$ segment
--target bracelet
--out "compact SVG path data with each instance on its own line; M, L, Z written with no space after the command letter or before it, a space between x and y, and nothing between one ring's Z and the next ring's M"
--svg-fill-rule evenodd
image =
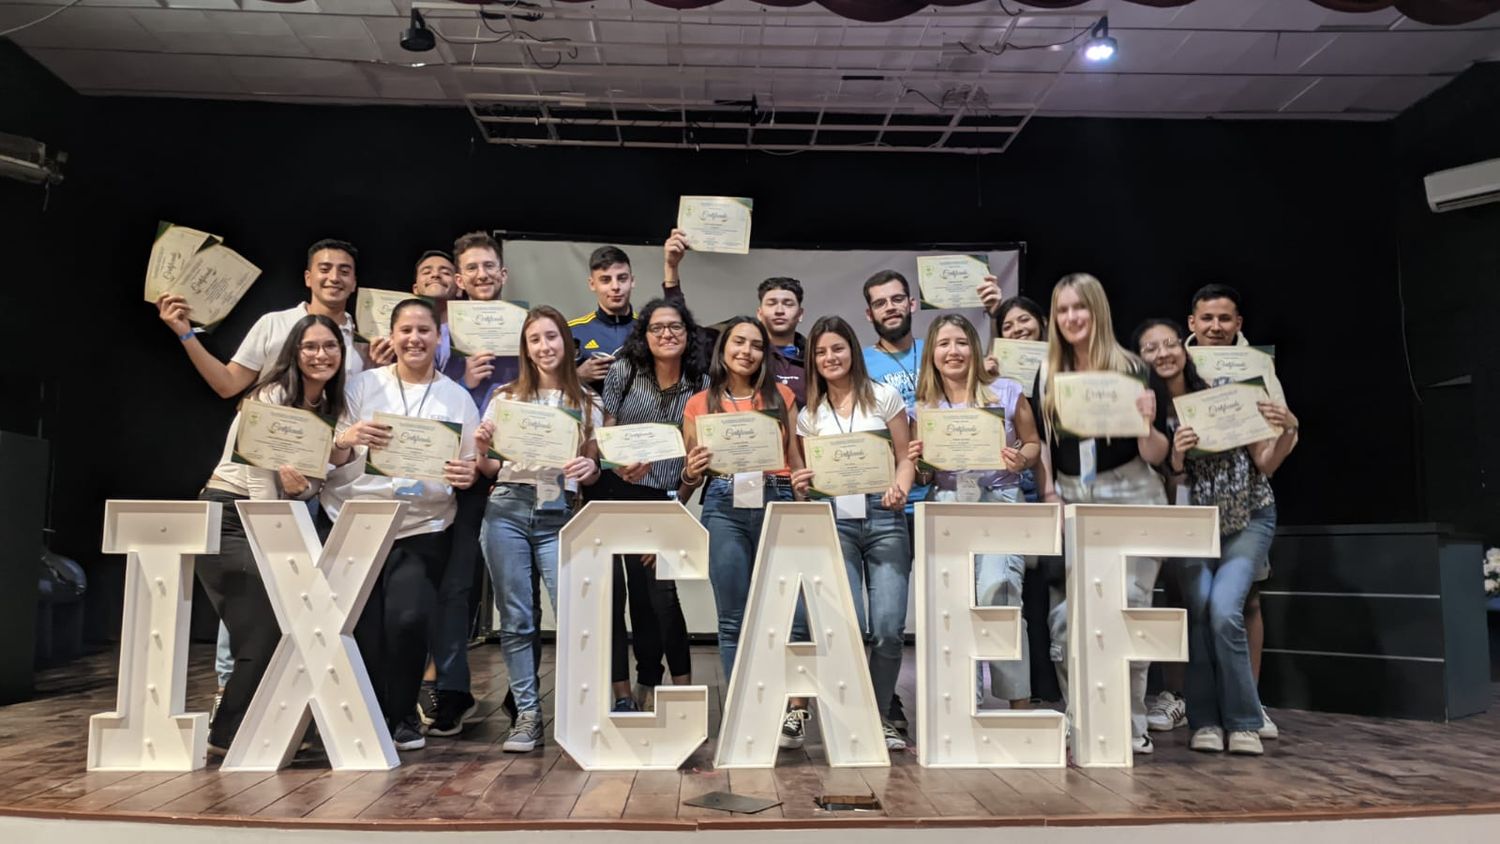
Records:
M195 332L190 328L188 331L178 336L179 341L185 343L186 341L195 337Z
M687 476L685 466L679 473L680 480L684 485L691 486L696 486L701 482L701 478L699 479L690 480Z

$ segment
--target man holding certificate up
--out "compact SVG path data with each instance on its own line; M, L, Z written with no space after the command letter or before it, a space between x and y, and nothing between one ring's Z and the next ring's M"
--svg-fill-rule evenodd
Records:
M800 497L821 492L835 494L833 501L839 538L860 628L872 636L869 666L876 701L889 701L894 694L901 664L912 557L903 506L916 474L907 452L911 433L904 400L893 388L869 380L853 329L844 319L834 316L817 319L809 336L815 366L807 390L808 403L798 416L798 431L807 467L791 473L793 489ZM907 743L899 728L883 719L884 734L888 750L904 750ZM867 620L864 597L866 585L870 601Z
M929 496L932 500L968 502L1021 502L1021 475L1040 460L1041 444L1028 402L1019 383L1004 377L985 385L981 342L975 327L961 314L944 314L934 321L929 330L918 385L917 435L910 448L914 459L922 459L933 471ZM1022 555L982 555L975 558L975 592L977 606L1021 606L1025 559ZM1023 634L1021 660L990 661L990 690L995 697L1009 701L1012 709L1031 708L1030 655L1029 638Z
M356 498L405 501L396 539L354 632L397 750L414 750L426 746L415 710L421 677L428 652L428 621L450 550L450 531L457 509L454 490L468 488L475 482L474 437L480 414L465 390L436 370L434 359L439 340L439 326L433 306L424 300L412 299L398 305L392 314L391 338L398 358L395 364L363 372L350 384L345 411L334 440L333 469L320 497L327 517L320 526L329 529L345 502Z
M577 346L577 370L581 382L595 391L602 389L603 379L629 334L636 317L631 302L635 279L628 255L620 247L602 246L590 253L588 270L588 285L597 302L596 310L568 322ZM676 304L685 305L677 268L688 246L684 233L674 228L664 246L664 268L663 297Z

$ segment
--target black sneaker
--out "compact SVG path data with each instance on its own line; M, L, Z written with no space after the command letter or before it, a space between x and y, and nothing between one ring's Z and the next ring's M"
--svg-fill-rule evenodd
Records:
M430 726L434 721L439 710L439 694L434 683L423 682L418 693L416 710L418 718L423 726Z
M893 693L884 721L898 729L903 731L909 729L909 723L905 715L900 698Z
M803 747L805 742L805 722L810 714L807 709L789 708L784 716L778 741L779 747L783 749L799 749Z
M615 700L612 706L611 712L638 712L641 710L632 696L625 696Z
M440 690L437 694L437 706L435 716L426 729L429 736L445 737L460 734L466 721L474 715L477 710L477 703L473 696L467 692Z
M419 720L413 715L391 725L391 735L394 746L399 751L411 751L423 749L426 745L425 737L420 730Z

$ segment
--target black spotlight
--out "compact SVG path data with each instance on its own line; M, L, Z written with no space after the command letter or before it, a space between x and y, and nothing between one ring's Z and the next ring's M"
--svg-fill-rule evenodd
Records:
M424 19L418 10L414 9L411 12L411 26L402 32L400 39L400 46L405 50L413 52L425 52L434 49L436 42L435 35L427 26Z

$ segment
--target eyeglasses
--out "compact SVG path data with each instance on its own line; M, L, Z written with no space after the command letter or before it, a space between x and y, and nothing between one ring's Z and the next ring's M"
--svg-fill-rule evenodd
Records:
M905 294L897 294L885 299L880 299L871 302L869 306L872 311L879 311L884 309L888 304L899 308L907 305L910 301L910 296Z
M301 343L298 347L300 354L311 357L316 355L320 351L329 356L333 356L340 353L342 347L338 342L332 341L321 343Z
M1174 339L1172 340L1166 340L1159 343L1149 344L1142 346L1140 350L1143 356L1147 356L1154 355L1163 351L1170 351L1182 348L1182 341Z
M683 322L665 322L663 323L654 323L646 327L646 331L653 336L658 336L665 334L679 335L684 333L686 327Z

